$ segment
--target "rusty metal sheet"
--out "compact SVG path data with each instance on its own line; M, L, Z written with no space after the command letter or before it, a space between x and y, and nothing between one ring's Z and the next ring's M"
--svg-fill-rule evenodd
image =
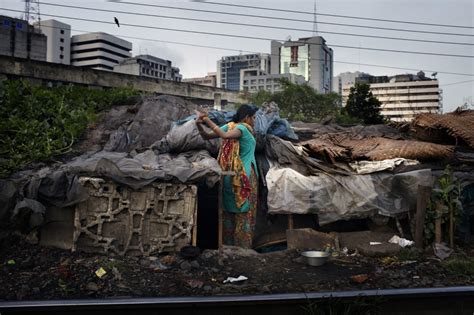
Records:
M193 185L162 183L153 183L140 189L133 189L99 178L81 177L80 181L88 191L90 197L87 201L77 204L75 210L73 244L73 250L121 255L144 256L166 251L175 251L191 242L191 233L195 222L197 207L197 187Z

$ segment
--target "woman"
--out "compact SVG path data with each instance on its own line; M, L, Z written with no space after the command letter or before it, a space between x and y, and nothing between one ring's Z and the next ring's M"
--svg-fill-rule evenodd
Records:
M204 139L223 138L223 142L221 146L218 158L219 163L223 171L233 171L235 176L224 176L223 195L222 201L224 209L223 240L225 245L234 245L246 248L251 248L252 244L257 208L257 189L258 185L255 155L256 140L253 134L253 127L257 108L249 105L242 105L237 111L233 118L232 122L220 127L212 122L205 113L199 113L196 124L200 134ZM205 131L202 124L206 124L212 131L211 134Z

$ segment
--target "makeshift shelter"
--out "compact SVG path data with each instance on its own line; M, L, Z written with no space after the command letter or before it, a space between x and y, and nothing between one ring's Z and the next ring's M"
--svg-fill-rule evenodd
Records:
M107 130L107 115L97 129L102 129L83 141L89 145L79 144L83 148L95 148L94 152L86 152L66 163L18 173L9 179L0 181L2 206L0 214L17 222L28 222L31 230L41 227L42 236L52 237L53 231L70 229L69 242L60 243L50 240L52 245L120 254L147 255L155 251L175 250L197 238L195 226L200 224L199 214L214 216L218 201L212 196L196 197L200 190L214 195L221 171L215 158L219 145L219 141L203 141L197 132L192 115L197 106L177 97L159 96L144 99L138 104L122 110L115 109L108 112L115 115L113 124L108 124L112 129ZM376 215L395 217L415 209L418 185L431 185L437 170L431 166L438 164L438 169L448 162L458 163L467 170L463 175L465 185L474 184L472 130L456 125L474 126L473 112L451 114L445 121L440 115L438 120L415 119L413 125L420 135L423 128L460 137L464 143L449 142L435 143L413 139L391 126L342 126L297 123L293 129L287 121L279 117L278 106L271 102L258 111L255 129L257 136L257 156L260 178L260 202L257 226L257 238L286 227L277 226L275 217L282 214L307 214L317 218L317 226L337 221L358 218L371 218ZM230 112L211 112L210 117L217 123L223 124L231 118ZM64 215L63 207L73 208L74 214ZM208 204L198 203L198 199L207 199ZM61 220L69 224L66 228ZM111 227L113 222L119 227Z

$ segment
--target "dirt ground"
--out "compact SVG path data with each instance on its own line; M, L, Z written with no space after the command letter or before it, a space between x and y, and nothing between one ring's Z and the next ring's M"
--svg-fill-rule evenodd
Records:
M315 267L306 265L297 250L282 250L261 254L254 251L230 247L225 247L222 266L218 260L218 252L214 250L206 250L194 259L185 259L178 253L169 253L146 258L126 257L114 257L42 247L28 243L24 237L17 235L3 238L1 242L0 257L0 300L34 300L124 297L150 297L236 295L374 289L453 286L474 285L474 272L469 274L450 271L434 256L426 252L422 255L414 250L404 250L396 256L376 258L365 257L355 253L333 253L326 265ZM240 282L223 283L229 277L236 278L241 275L249 279ZM474 256L474 250L466 250L465 255Z

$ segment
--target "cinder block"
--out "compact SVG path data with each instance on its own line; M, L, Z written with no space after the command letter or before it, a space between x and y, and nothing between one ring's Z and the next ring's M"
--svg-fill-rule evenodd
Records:
M191 242L192 234L197 207L197 187L193 185L162 183L154 183L137 190L98 178L92 178L82 177L80 180L89 192L90 199L77 205L75 210L73 244L73 250L121 255L146 256L155 253L178 250Z

